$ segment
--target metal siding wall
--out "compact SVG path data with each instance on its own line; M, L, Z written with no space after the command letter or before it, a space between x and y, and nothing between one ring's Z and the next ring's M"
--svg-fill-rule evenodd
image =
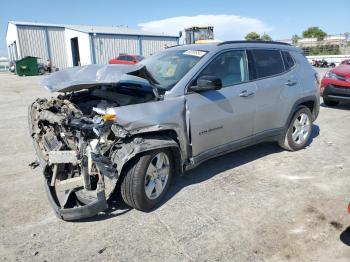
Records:
M98 64L107 64L110 59L117 57L121 53L135 54L139 54L139 41L137 36L132 36L112 35L98 34L93 37L94 44L93 44L95 55L97 65Z
M46 32L45 27L31 26L18 26L18 31L19 45L21 52L21 58L28 56L34 56L40 58L37 62L45 62L48 58L48 49L46 39Z
M155 53L164 49L165 45L166 45L169 47L175 45L177 45L177 40L176 38L172 39L173 38L157 37L152 37L142 36L141 38L142 44L142 48L143 50L142 55L146 57L151 55Z
M9 60L10 61L17 60L17 58L15 56L14 47L14 43L12 43L9 47L8 45Z
M48 33L49 43L51 54L52 65L57 67L60 69L66 68L67 66L67 56L65 40L65 29L61 28L48 28Z

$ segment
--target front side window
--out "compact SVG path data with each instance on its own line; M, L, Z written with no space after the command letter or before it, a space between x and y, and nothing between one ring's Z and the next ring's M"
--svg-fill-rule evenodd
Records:
M220 78L224 87L227 86L233 85L238 83L243 82L248 80L247 63L245 51L229 51L219 55L200 73L199 77L204 75L213 76Z
M254 65L250 67L253 71L252 78L255 79L267 77L279 74L284 72L284 66L281 54L279 50L258 49L254 49L249 51L250 58L250 62Z

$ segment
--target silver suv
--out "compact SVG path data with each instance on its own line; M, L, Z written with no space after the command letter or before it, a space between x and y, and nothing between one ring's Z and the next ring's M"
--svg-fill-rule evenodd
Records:
M43 79L42 84L52 92L62 92L57 97L49 99L38 99L30 106L29 113L30 132L39 162L43 169L48 196L57 216L65 220L73 220L95 215L108 207L107 200L116 186L126 204L139 210L148 211L154 208L166 194L173 176L193 168L208 159L264 141L277 141L282 148L293 151L301 149L307 144L311 134L312 124L319 112L318 76L309 64L301 50L287 44L275 42L258 42L232 41L213 45L187 45L173 47L152 56L135 65L93 65L73 68L57 72Z

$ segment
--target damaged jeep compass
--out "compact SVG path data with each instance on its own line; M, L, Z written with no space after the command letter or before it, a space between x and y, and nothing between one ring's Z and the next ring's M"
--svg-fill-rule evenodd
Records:
M57 96L50 99L39 98L29 107L29 128L38 160L42 168L48 198L58 217L65 220L74 220L93 216L107 208L107 201L117 184L124 202L131 207L143 211L149 211L157 206L168 190L172 177L195 167L206 160L235 150L265 141L274 141L284 148L291 151L302 149L309 141L313 122L317 117L319 110L318 77L300 50L290 45L276 42L232 41L213 45L186 45L169 48L142 61L136 65L93 65L71 68L57 72L44 78L41 83L50 92L60 92Z

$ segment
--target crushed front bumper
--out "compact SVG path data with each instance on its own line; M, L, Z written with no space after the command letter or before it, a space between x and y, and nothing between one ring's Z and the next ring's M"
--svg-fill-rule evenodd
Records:
M58 205L57 201L54 197L54 193L49 185L47 180L45 178L44 184L45 188L49 201L51 205L54 210L56 216L61 219L67 221L72 221L92 217L108 208L107 200L106 199L104 190L102 189L97 191L97 199L89 204L83 206L71 208L63 208Z
M96 140L87 145L88 150L83 152L67 151L49 151L48 155L44 155L38 143L34 137L35 133L33 130L31 110L29 108L29 115L28 119L29 125L29 130L37 158L43 171L44 185L49 201L57 217L67 221L73 221L94 216L108 208L107 199L113 191L118 179L118 174L112 162L106 157L93 150L98 144ZM79 176L75 175L66 177L66 165L72 165L81 167ZM90 171L93 164L94 171L98 171L95 179L93 189L90 183L91 175ZM63 174L63 180L56 180L56 174ZM59 172L56 170L63 167ZM84 195L81 195L82 191Z
M111 185L115 185L117 181L116 171L110 167L111 163L106 163L104 158L99 158L95 155L94 160L97 166L102 170L100 179L97 183L96 189L90 191L90 199L92 200L87 203L82 204L79 200L76 194L76 189L80 188L81 189L86 186L86 179L83 174L78 177L62 181L63 187L66 186L66 188L61 189L61 196L63 191L65 191L65 201L62 201L62 197L58 197L57 184L52 186L52 176L49 175L51 167L47 164L43 170L45 190L50 203L57 217L67 221L72 221L91 217L107 209L108 205L106 195L110 195L114 188L111 189ZM108 194L106 191L106 186L104 181L109 181L109 185ZM68 203L72 201L79 204L73 206ZM73 179L73 182L69 181Z

